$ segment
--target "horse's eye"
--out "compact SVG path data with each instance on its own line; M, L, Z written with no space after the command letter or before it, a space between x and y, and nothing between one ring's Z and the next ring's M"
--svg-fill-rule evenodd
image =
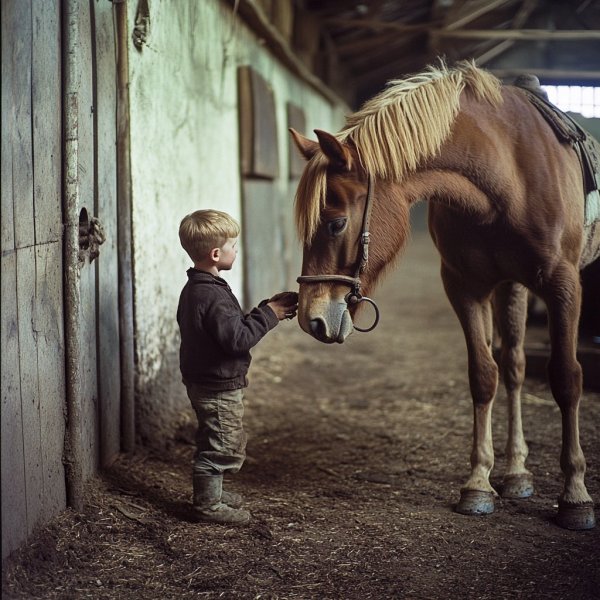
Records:
M334 237L339 235L346 229L347 218L339 218L328 222L327 226L329 234Z

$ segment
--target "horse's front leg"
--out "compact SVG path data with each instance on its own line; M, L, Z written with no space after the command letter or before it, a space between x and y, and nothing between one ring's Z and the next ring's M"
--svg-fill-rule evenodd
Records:
M521 410L521 393L525 372L525 356L523 348L527 313L527 289L518 283L506 282L496 288L493 302L495 318L501 340L501 354L500 361L502 376L506 388L508 407L508 437L506 447L507 464L503 482L502 496L506 498L528 498L534 493L533 476L526 468L525 464L528 454L528 449L523 432Z
M493 513L494 507L494 497L496 493L489 482L489 477L494 464L494 456L491 421L493 401L496 393L498 378L498 368L492 356L492 314L490 302L485 295L479 296L468 292L464 281L454 276L452 272L442 267L442 277L448 297L460 321L465 335L468 355L468 371L474 410L473 443L471 455L471 474L461 490L461 498L455 510L461 514L476 515Z

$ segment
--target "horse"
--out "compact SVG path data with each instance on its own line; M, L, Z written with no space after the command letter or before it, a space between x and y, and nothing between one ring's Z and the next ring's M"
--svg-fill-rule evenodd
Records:
M303 249L302 274L299 278L299 322L302 329L322 343L342 343L352 331L356 312L373 288L400 255L409 235L409 210L419 199L428 201L428 229L441 258L441 275L445 291L464 331L474 420L470 475L461 490L456 512L468 515L492 514L497 493L488 481L494 463L491 414L501 372L509 404L507 467L503 477L502 497L527 498L533 494L533 475L526 467L528 452L521 421L521 392L525 371L524 338L529 290L546 302L551 342L547 379L562 416L562 443L560 461L565 483L558 501L557 524L568 529L589 529L595 526L594 505L584 483L586 464L579 440L579 407L583 373L576 357L577 330L581 299L579 270L600 255L600 222L584 225L583 170L572 146L561 142L521 88L506 84L468 60L450 67L442 62L406 79L394 80L347 119L344 128L335 134L316 129L316 142L290 128L293 141L306 161L295 195L295 221ZM493 324L502 343L498 363L493 356Z

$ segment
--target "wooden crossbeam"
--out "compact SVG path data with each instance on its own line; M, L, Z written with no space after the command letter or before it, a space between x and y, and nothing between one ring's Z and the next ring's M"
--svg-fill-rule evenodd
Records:
M508 0L469 0L461 6L455 20L446 23L444 29L449 31L458 29L489 12L508 2ZM450 11L447 15L447 20L451 20L454 15Z
M491 73L501 78L506 78L523 74L531 74L535 75L541 79L544 78L574 80L600 80L600 71L592 70L571 70L540 68L535 67L525 68L500 68L496 69L492 68L488 69Z
M375 31L394 30L403 33L411 33L428 32L429 34L445 38L466 39L492 39L503 40L508 39L526 41L558 40L562 41L571 40L600 40L600 30L552 30L534 29L478 30L472 29L450 30L433 26L431 23L411 25L364 19L335 19L327 19L327 23L349 28L366 29Z
M523 0L522 4L517 13L511 22L511 29L517 29L521 28L538 5L539 0ZM513 40L504 40L479 56L475 59L477 64L482 66L494 58L502 54L514 45L515 41Z
M569 41L596 40L600 39L600 30L555 30L551 31L538 29L523 29L517 30L510 29L508 30L457 30L453 31L441 30L430 30L431 34L446 38L467 39L498 39L524 41L540 41L544 40L551 41Z

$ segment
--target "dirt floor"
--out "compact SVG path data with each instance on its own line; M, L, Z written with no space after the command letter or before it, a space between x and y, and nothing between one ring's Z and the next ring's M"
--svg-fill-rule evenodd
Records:
M248 460L240 473L229 480L230 489L243 493L254 520L245 528L194 524L189 511L193 426L191 413L184 415L181 427L173 427L173 440L165 453L146 449L120 459L109 472L89 485L86 507L80 515L69 510L35 535L33 541L4 565L2 593L5 598L259 598L272 599L497 598L582 599L600 598L600 529L578 533L558 528L553 519L562 480L558 462L560 435L559 412L545 383L528 379L524 392L524 423L537 490L533 498L522 501L498 500L494 515L468 518L452 511L468 473L471 438L471 410L463 335L442 291L437 257L427 236L416 234L402 263L375 295L382 310L381 324L372 334L354 334L345 345L323 346L299 330L296 322L282 324L257 347L247 397ZM585 392L581 412L581 438L588 465L587 486L596 501L600 500L600 393ZM501 483L507 415L502 391L496 404L494 429L496 456L493 484Z

